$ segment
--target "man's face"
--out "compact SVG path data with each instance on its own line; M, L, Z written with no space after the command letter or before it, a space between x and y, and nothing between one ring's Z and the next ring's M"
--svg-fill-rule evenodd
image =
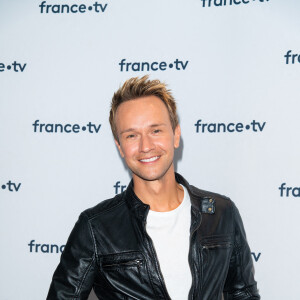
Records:
M160 179L168 172L174 172L173 164L174 148L179 147L180 135L180 129L179 125L176 127L175 132L173 132L167 108L163 102L157 96L148 96L125 102L120 105L117 110L115 119L119 143L115 141L121 155L132 172L134 177L136 176L144 180L151 181Z

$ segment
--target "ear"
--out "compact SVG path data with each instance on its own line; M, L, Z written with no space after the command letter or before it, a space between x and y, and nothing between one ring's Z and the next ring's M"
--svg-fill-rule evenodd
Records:
M175 129L174 132L174 148L178 148L180 144L181 129L179 124L178 124Z
M115 143L117 147L122 158L124 158L124 154L118 141L116 140L115 139Z

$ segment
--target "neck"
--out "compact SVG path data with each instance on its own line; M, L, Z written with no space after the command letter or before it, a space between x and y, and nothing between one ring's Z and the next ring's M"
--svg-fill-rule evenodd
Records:
M183 199L184 192L182 187L177 183L175 178L174 167L172 166L165 175L161 178L156 180L150 181L146 181L135 175L133 175L134 189L135 193L142 202L149 205L151 210L160 212L164 212L173 210L179 206Z

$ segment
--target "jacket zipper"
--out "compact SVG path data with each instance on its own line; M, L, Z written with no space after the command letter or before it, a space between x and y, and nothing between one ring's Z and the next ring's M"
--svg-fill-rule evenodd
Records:
M143 260L141 259L136 259L131 261L118 263L110 264L103 265L102 267L109 267L124 266L135 266L137 267L140 280L141 284L144 284L144 279L141 273L141 267L143 263Z
M203 244L202 249L209 249L220 248L226 246L230 246L230 243L226 243L222 244L210 245L204 245Z
M126 262L116 263L110 264L106 264L102 266L105 267L110 267L122 265L127 265L129 266L134 265L132 266L137 265L141 265L143 261L141 260L143 259L137 259L130 261Z
M146 217L143 225L144 231L144 232L148 242L148 244L152 253L153 257L155 261L156 270L157 270L161 285L162 286L165 298L166 299L171 300L171 299L168 293L164 279L162 274L157 256L157 254L154 247L153 242L151 238L148 234L146 230Z

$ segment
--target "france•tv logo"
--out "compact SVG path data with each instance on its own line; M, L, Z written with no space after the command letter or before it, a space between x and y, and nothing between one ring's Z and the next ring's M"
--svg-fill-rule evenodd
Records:
M296 62L300 63L300 54L292 54L292 50L288 50L286 54L284 56L286 59L286 64L289 64L291 62L292 64L296 64L294 63Z
M156 61L148 62L150 61L136 62L127 62L125 57L119 63L121 73L122 71L126 72L131 71L136 72L145 71L149 72L150 71L164 71L168 69L173 69L179 71L184 70L187 68L189 61L180 60L177 58L173 61L172 62L160 61Z
M1 188L4 189L2 190L8 189L9 192L18 192L21 186L21 183L15 183L10 180L5 184L2 184Z
M0 63L0 72L3 72L7 70L11 70L15 72L22 72L24 71L27 64L26 63L22 64L23 63L17 63L19 62L15 61L13 63L5 65L4 63Z
M121 183L122 182L118 181L114 184L116 185L113 185L115 192L115 194L117 194L121 193L126 190L127 186L128 185L121 185Z
M286 183L282 183L280 187L278 188L280 191L280 197L300 197L300 187L288 187L287 188Z
M39 253L37 252L48 253L62 253L65 247L65 245L61 245L61 246L54 244L45 244L35 243L35 240L31 240L29 244L28 243L30 253L34 252Z

